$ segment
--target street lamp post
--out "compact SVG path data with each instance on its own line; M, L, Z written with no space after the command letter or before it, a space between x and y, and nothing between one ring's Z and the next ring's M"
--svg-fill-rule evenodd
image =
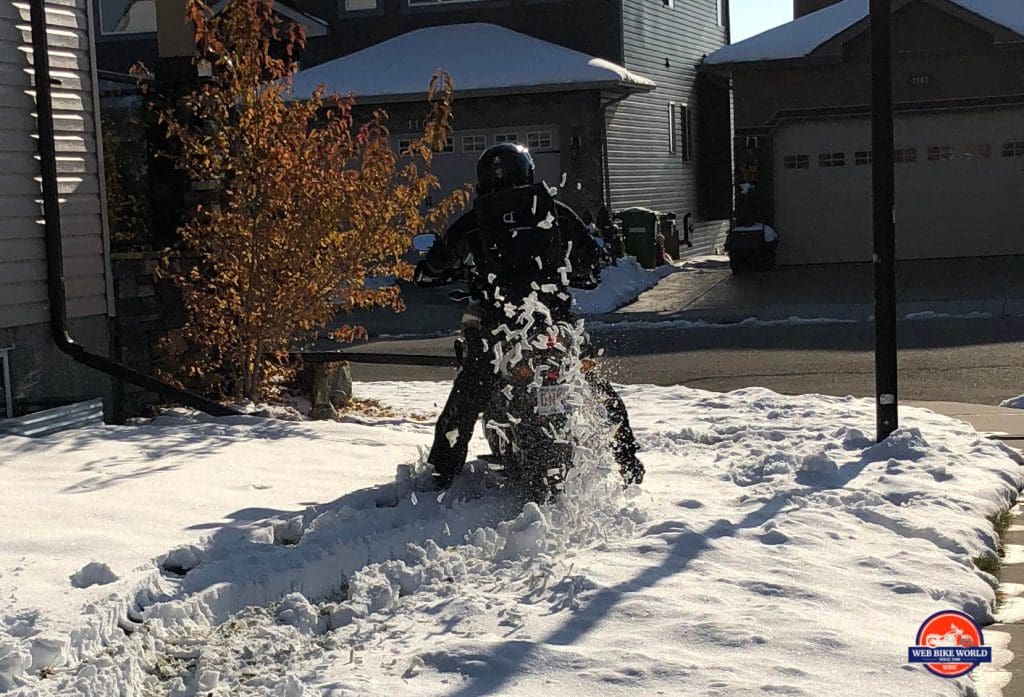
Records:
M879 441L886 439L898 426L898 407L896 279L894 118L892 76L892 31L891 0L870 0L871 68L872 94L872 160L873 196L875 296L875 328L877 437Z

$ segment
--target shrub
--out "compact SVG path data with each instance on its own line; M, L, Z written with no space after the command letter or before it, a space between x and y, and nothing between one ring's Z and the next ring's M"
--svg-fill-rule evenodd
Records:
M429 111L424 132L400 155L391 150L386 113L377 110L369 122L356 127L352 118L353 99L317 89L310 98L296 99L289 93L295 53L305 44L301 28L274 16L270 3L259 0L231 0L217 16L202 2L190 0L188 17L195 26L199 60L208 61L212 75L175 104L158 107L159 121L166 130L169 155L192 182L215 192L180 229L180 244L168 252L161 270L181 289L187 316L184 326L167 337L163 346L176 380L191 387L232 398L263 399L295 369L287 355L293 341L322 327L337 313L372 307L403 309L398 287L366 287L366 277L389 276L409 280L412 270L403 259L413 235L438 227L467 202L468 193L460 189L429 208L423 204L440 185L430 170L433 153L440 150L451 129L453 89L449 76L439 71L431 81L427 95ZM366 335L361 327L345 326L335 335L347 342Z

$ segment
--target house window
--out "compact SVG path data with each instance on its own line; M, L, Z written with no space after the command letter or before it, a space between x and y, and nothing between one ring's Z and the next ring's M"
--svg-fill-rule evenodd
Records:
M503 142L518 143L519 141L518 134L514 133L500 133L494 135L494 142L497 143L505 143Z
M454 138L450 136L447 137L443 146L438 152L441 153L455 153Z
M106 35L150 33L156 31L156 21L154 13L152 0L123 0L118 3L96 3L99 10L101 32Z
M894 152L894 163L914 163L918 161L917 148L897 148Z
M479 152L485 150L487 141L485 135L471 135L462 137L462 148L463 152Z
M809 169L809 155L803 154L784 155L784 169L789 169L793 170L800 169Z
M1011 158L1024 157L1024 141L1011 141L1003 144L1002 151L1002 157Z
M345 7L346 11L376 10L378 6L378 0L345 0Z
M692 157L692 140L689 107L685 104L679 106L680 142L680 148L681 158L683 162L689 162Z
M929 146L927 150L927 157L928 161L951 161L955 159L954 151L951 146Z
M535 149L552 148L552 135L551 131L539 131L537 132L531 132L527 133L527 146L531 149Z
M988 159L992 157L992 149L990 144L973 144L965 147L964 152L964 156L968 159Z
M406 152L411 146L411 139L398 139L398 150L402 153Z
M662 0L663 4L664 7L673 8L674 6L674 0Z
M819 166L823 168L832 168L843 167L846 165L845 152L832 152L830 153L823 153L819 154Z
M667 116L669 153L674 154L677 152L676 102L669 102L667 106Z
M864 166L871 165L873 161L872 151L870 150L855 151L855 166Z
M408 0L409 6L423 6L443 4L451 4L467 2L477 2L481 0Z

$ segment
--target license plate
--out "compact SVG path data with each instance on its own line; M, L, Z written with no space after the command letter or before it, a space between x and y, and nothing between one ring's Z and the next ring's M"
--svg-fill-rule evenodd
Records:
M543 416L557 414L564 414L566 411L566 400L568 393L568 386L562 385L554 386L542 386L538 388L538 414Z

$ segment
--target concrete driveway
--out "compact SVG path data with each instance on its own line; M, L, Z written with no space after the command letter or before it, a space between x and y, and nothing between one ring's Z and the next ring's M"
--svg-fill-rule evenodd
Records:
M771 272L733 276L723 260L718 265L706 264L701 268L669 276L631 305L600 318L604 321L685 319L718 322L734 322L753 317L766 320L776 320L791 317L823 317L865 320L873 314L874 281L872 264L848 264L782 267ZM1020 281L1024 267L1024 257L992 257L994 258L926 260L899 262L897 279L900 317L929 312L950 315L1024 316L1024 283Z

